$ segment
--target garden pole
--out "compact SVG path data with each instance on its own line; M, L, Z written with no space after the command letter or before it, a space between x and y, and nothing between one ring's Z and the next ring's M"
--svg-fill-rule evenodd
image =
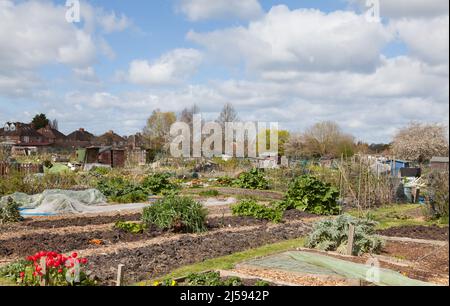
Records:
M347 251L347 255L352 256L353 256L354 239L355 231L355 226L351 224L349 224L348 242Z
M40 285L44 287L47 286L47 266L46 268L47 256L46 258L45 256L41 258L40 264L42 276L40 283Z
M124 266L123 264L119 264L118 266L117 279L116 286L122 286L123 284L123 270Z

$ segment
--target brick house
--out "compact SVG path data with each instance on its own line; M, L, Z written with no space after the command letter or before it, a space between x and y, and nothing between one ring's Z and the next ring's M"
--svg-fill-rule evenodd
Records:
M106 133L98 137L94 140L95 145L100 146L110 146L116 148L121 148L126 146L128 141L111 130Z
M84 148L88 147L92 145L94 140L95 140L95 136L84 129L80 128L79 130L73 132L67 136L68 147L69 146L75 148Z
M41 147L48 146L51 144L48 138L43 135L39 133L33 128L31 124L28 124L17 122L14 123L8 122L0 129L0 142L9 143L16 146L33 147Z
M49 126L46 127L38 130L37 132L43 136L44 137L48 139L51 144L57 147L64 147L66 146L68 142L67 140L67 136L55 129Z

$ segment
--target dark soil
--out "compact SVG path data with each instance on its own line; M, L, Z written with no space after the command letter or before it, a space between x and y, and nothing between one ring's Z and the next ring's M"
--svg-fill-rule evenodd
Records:
M80 227L90 225L100 225L112 223L115 223L119 221L137 221L141 219L142 214L138 213L137 214L125 215L104 216L86 217L69 218L65 219L49 220L26 220L20 225L33 229L41 229L62 228L72 226L76 226Z
M378 234L390 237L403 237L417 239L433 240L444 241L449 241L449 228L447 227L442 228L437 226L405 226L403 227L398 227L392 228L385 230L378 231Z
M112 245L117 243L143 241L163 235L166 232L153 227L147 230L142 234L132 234L124 231L112 229L89 232L63 233L51 233L51 228L63 228L64 221L67 226L81 226L84 224L92 225L92 222L99 225L121 220L128 221L140 220L140 214L135 215L115 216L92 218L78 218L62 220L44 221L33 221L27 225L36 228L43 228L44 225L51 226L48 233L39 234L25 235L19 238L13 238L4 240L0 240L0 256L26 256L41 251L56 251L62 253L77 250L97 248L104 245ZM270 222L249 217L228 216L223 218L218 217L207 219L207 225L209 230L216 230L222 228L237 228L247 226L266 226ZM296 210L285 213L285 221L291 221L298 220L308 215ZM102 241L101 246L90 243L94 239Z
M53 251L62 253L66 253L75 250L89 249L96 248L106 245L111 245L122 242L132 242L151 239L162 235L163 231L153 228L142 234L132 234L121 230L97 231L85 233L67 233L63 235L49 233L23 236L19 238L14 238L0 241L0 256L19 256L23 257L34 254L40 251ZM102 240L102 245L96 245L90 242L94 239Z
M143 248L122 251L118 254L98 255L89 257L90 265L100 282L105 285L111 285L113 284L118 264L124 264L126 268L126 282L130 284L164 275L179 267L218 257L224 256L269 244L296 238L303 237L308 231L304 226L286 224L278 227L274 227L270 228L265 226L252 230L233 233L227 232L219 233L203 236L183 235L178 240Z

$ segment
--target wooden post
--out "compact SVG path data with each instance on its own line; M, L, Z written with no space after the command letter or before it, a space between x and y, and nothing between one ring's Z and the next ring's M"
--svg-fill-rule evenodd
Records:
M118 266L117 279L116 286L122 286L123 284L123 277L124 279L123 270L124 266L123 264L119 264Z
M348 242L347 251L347 255L352 256L353 256L354 239L355 231L355 226L351 224L349 225Z
M46 265L47 257L42 257L40 262L41 272L43 275L40 282L40 285L44 287L47 286L47 276Z

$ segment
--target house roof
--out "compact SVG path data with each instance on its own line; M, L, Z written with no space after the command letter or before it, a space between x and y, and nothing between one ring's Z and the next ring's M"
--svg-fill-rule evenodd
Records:
M125 139L112 131L110 131L96 138L95 141L96 143L100 143L103 145L111 145L117 143L125 143L127 142L126 139Z
M39 133L45 137L51 139L66 139L66 136L62 133L55 129L48 127L40 129L39 128L38 133Z
M449 163L449 157L433 157L430 162L435 163Z
M4 127L0 130L0 136L19 137L34 137L38 138L43 136L34 129L31 124L27 124L18 122L13 123L9 122L7 122Z
M67 136L67 139L70 141L84 141L88 142L93 140L95 137L94 135L88 132L81 128L78 130L73 132Z

